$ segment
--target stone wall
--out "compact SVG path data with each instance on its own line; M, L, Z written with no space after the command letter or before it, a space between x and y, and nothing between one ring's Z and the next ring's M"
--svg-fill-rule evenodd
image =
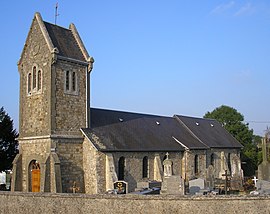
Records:
M72 188L75 185L77 189L76 192L80 192L83 193L85 192L84 183L83 162L83 143L82 145L83 139L62 139L57 143L56 152L58 155L60 162L61 173L62 185L62 190L64 193L68 193L73 191Z
M23 213L63 213L67 214L72 213L97 213L101 214L126 213L153 213L157 214L166 213L213 213L217 214L230 213L243 213L247 214L252 213L268 214L270 209L270 196L204 196L196 197L164 195L149 196L133 195L97 195L75 194L27 193L21 193L17 192L13 193L4 192L0 192L0 213L10 214Z
M29 169L30 162L34 160L38 161L40 165L41 174L45 173L46 168L45 164L50 152L51 140L49 139L43 138L45 139L32 139L21 141L20 142L20 154L23 154L20 160L21 161L20 166L21 164L21 176L16 177L16 182L21 182L23 191L29 191L29 173L31 169ZM41 178L41 191L43 191L44 187L45 178L43 175Z
M51 81L55 81L55 84L53 84L55 88L52 93L52 129L52 133L56 134L67 135L81 135L80 128L86 127L86 71L86 67L81 65L62 60L58 60L53 66L54 75ZM65 85L66 79L65 72L67 71L76 73L76 93L71 94L65 91Z
M20 135L19 137L22 138L28 136L35 136L48 135L50 132L50 104L51 76L51 54L48 47L40 28L36 19L34 19L33 23L30 29L26 43L21 57L20 64L18 64L18 68L20 73L20 125L19 129ZM37 69L42 71L41 84L41 90L37 92L37 88L33 89L29 94L28 91L28 74L32 72L32 78L33 74L32 70L35 65Z
M116 172L118 175L118 162L121 156L125 157L125 171L124 180L128 182L128 186L129 192L134 191L137 186L137 182L140 182L146 180L154 180L154 168L155 170L154 163L155 155L159 154L161 161L161 166L163 161L163 160L166 156L166 152L155 153L153 152L115 152L117 153L113 153L113 155L115 163ZM182 169L181 165L182 157L181 153L175 152L170 152L169 154L169 158L172 159L173 163L172 169L173 171L173 175L181 175L181 169ZM143 178L143 159L146 155L148 158L148 178Z
M155 170L157 170L157 166L155 166L155 157L157 154L160 158L160 162L161 168L163 160L166 156L166 152L161 152L157 153L153 152L115 152L110 154L112 155L114 162L114 167L116 175L118 175L118 164L120 157L125 157L124 174L124 179L128 184L129 193L136 190L138 182L150 180L156 180ZM215 173L214 177L218 178L220 171L220 155L221 151L224 151L226 158L230 152L231 156L238 154L237 151L231 150L220 150L216 149L211 151L201 150L196 150L188 152L184 154L180 152L170 152L169 157L173 162L173 175L179 175L188 180L200 177L202 178L206 178L206 172L207 168L210 164L210 157L214 152L215 162L214 160ZM106 181L106 153L105 154L96 150L86 138L84 142L83 166L84 170L85 186L86 193L90 194L103 193L108 190L105 186L108 186L108 181ZM148 178L143 178L142 174L143 172L143 159L146 155L148 158ZM198 174L194 175L194 159L195 155L198 155ZM161 175L160 180L162 179L163 173L161 169Z
M221 152L224 152L225 158L226 163L228 168L228 159L230 159L231 166L233 167L233 160L232 162L233 157L238 156L240 159L239 153L237 149L212 149L210 150L193 150L186 152L185 153L182 162L182 177L185 177L185 172L188 179L198 177L205 178L206 174L206 170L209 166L211 161L211 155L214 154L214 159L215 177L218 178L221 171ZM198 155L198 174L195 175L194 171L195 163L195 155ZM230 171L227 172L230 173ZM230 158L229 156L230 153Z

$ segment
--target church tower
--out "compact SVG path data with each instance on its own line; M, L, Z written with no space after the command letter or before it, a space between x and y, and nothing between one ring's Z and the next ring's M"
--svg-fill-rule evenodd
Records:
M74 24L70 24L68 29L52 24L43 21L40 14L36 13L33 20L18 64L18 68L20 76L20 106L19 139L20 150L14 161L13 173L14 173L12 191L71 192L75 185L79 192L84 192L82 165L82 146L83 138L79 128L89 127L90 121L90 74L94 60L88 54L78 33Z

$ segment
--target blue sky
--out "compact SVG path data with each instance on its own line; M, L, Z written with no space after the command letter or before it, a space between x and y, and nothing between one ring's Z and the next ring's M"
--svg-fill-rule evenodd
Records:
M67 28L71 22L75 24L89 53L95 59L94 68L91 75L91 106L96 107L169 116L176 114L199 117L221 105L227 105L236 109L245 116L245 121L250 122L250 128L254 129L255 134L263 135L264 131L270 124L270 2L266 0L246 1L227 1L211 0L207 1L183 0L135 0L100 0L96 1L32 0L18 1L1 1L0 5L1 11L0 57L1 63L0 106L3 106L13 119L16 127L18 127L19 97L19 75L16 64L19 58L33 18L36 11L41 13L43 20L54 23L54 8L57 1L59 6L57 24Z

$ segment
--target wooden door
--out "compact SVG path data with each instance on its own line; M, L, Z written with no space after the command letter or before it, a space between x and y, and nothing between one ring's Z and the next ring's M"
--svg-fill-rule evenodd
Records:
M32 169L32 192L40 192L40 169Z

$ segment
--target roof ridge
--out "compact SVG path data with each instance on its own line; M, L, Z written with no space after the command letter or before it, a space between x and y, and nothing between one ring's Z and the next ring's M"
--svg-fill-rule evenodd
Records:
M40 28L42 34L46 42L51 53L55 53L57 51L54 47L53 43L50 37L48 32L41 15L39 12L36 12L33 19L31 24L30 29L27 36L26 41L28 41L31 31L31 30L33 27L34 21L36 20L38 25ZM22 57L26 47L26 45L24 45L23 50L21 54L18 63L17 61L17 65L20 65L21 63Z
M70 30L75 40L77 45L82 53L84 57L87 62L90 62L91 58L88 53L79 34L76 28L75 24L71 23L69 26L69 30Z
M172 118L172 119L174 118L170 116L158 115L146 113L134 112L129 111L117 110L111 109L97 108L93 108L91 107L90 111L91 109L96 110L100 110L110 112L124 113L128 114L141 115L149 116L153 117L166 118Z
M208 148L211 148L207 145L196 135L195 135L194 131L193 133L192 130L189 128L188 127L179 117L180 116L175 115L174 117L182 126L188 130L191 134L192 135L198 140L200 141L198 142L200 142Z
M174 116L181 117L191 118L194 119L205 120L218 121L216 119L210 118L196 117L190 116L180 115L176 115Z

